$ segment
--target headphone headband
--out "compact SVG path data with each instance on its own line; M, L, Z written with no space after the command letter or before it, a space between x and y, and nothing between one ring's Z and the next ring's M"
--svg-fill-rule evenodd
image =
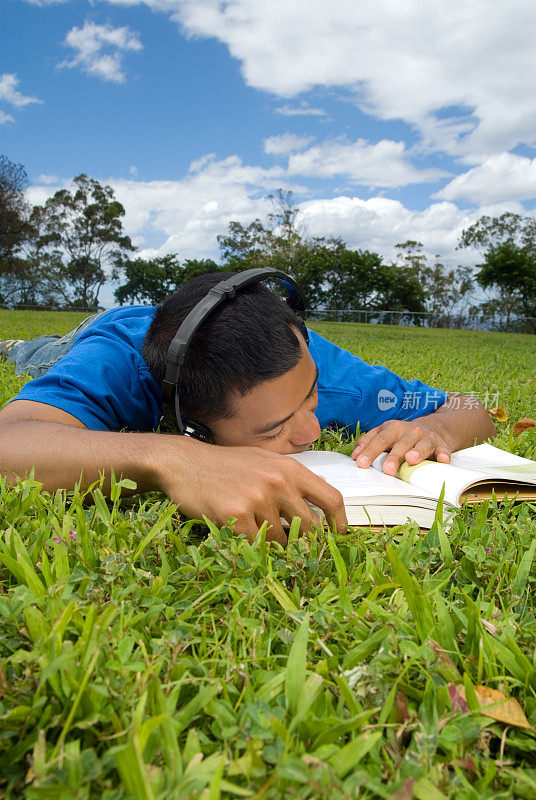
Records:
M188 421L186 427L180 412L179 393L179 385L180 373L189 344L200 326L211 313L224 302L234 298L236 292L252 284L271 278L277 279L287 292L287 303L296 312L305 312L305 304L298 285L292 277L279 270L267 268L257 268L247 270L224 280L218 283L209 290L204 298L190 311L181 324L169 347L166 358L166 371L162 386L162 392L164 401L174 406L180 435L197 431L198 438L210 442L210 433L204 426Z

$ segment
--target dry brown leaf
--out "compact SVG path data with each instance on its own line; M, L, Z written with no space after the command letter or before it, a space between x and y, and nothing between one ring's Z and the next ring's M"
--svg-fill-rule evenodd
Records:
M518 702L515 698L508 698L501 692L478 684L474 689L481 709L480 713L502 723L526 729L531 729L531 726L527 719L523 710ZM456 685L456 689L459 695L466 699L464 684Z
M526 417L521 419L514 425L512 430L514 435L517 436L526 430L533 428L536 424L535 420L531 418Z
M462 759L457 759L456 763L460 767L476 774L478 771L476 765L472 756L469 755Z
M408 711L406 698L400 690L396 695L395 700L395 715L397 722L401 723L405 723L410 719L410 715Z
M502 422L507 421L509 417L504 407L500 406L502 407L488 409L488 413L495 417L497 421Z
M414 795L413 790L415 782L415 778L408 778L397 791L393 796L392 800L412 800Z
M465 697L465 692L463 684L456 685L454 682L448 683L448 691L453 712L468 713L469 709ZM459 691L461 687L463 691Z
M481 618L481 622L483 626L490 634L494 636L496 635L498 631L498 627L495 625L490 621L486 619Z

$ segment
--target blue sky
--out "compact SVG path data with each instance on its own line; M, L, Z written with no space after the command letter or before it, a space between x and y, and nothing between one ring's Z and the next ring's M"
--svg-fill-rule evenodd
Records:
M533 214L536 191L536 95L534 91L536 8L529 0L483 2L426 0L418 5L408 0L269 0L2 0L0 35L0 152L25 165L31 182L30 199L39 203L82 171L112 185L126 210L125 227L144 255L177 251L182 258L217 255L216 238L233 218L246 223L270 210L266 196L279 187L294 190L301 211L300 220L312 235L341 235L351 246L374 249L391 258L395 244L408 238L422 240L426 251L454 262L472 257L454 250L461 230L484 213L498 214L505 210Z

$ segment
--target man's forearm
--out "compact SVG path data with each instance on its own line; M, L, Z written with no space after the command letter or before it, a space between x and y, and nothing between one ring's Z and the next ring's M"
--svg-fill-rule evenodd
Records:
M24 477L33 467L36 480L40 481L46 490L53 491L59 488L72 489L80 480L83 490L94 482L105 472L105 490L109 491L112 469L117 479L127 477L135 481L139 491L164 488L160 485L158 463L166 457L165 436L151 433L130 433L98 432L52 422L21 420L3 424L0 428L0 462L2 474L10 478L17 476ZM175 443L175 448L187 450L189 442Z
M454 451L478 444L496 435L496 427L490 418L486 408L474 399L457 394L449 393L447 401L437 411L421 420L425 425L427 421L431 424L439 423L448 434Z

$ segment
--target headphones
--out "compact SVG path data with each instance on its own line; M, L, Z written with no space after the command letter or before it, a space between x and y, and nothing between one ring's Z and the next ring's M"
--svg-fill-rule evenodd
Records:
M179 434L190 436L206 443L212 443L212 436L208 427L191 419L180 410L179 387L180 375L186 352L191 341L198 329L212 312L223 303L234 298L236 292L250 285L272 278L277 279L287 293L286 302L294 312L301 313L305 312L305 302L298 285L292 277L279 270L267 268L257 268L244 271L230 278L223 280L212 287L207 294L188 314L180 326L169 347L166 358L166 371L162 386L162 393L164 402L174 407Z

